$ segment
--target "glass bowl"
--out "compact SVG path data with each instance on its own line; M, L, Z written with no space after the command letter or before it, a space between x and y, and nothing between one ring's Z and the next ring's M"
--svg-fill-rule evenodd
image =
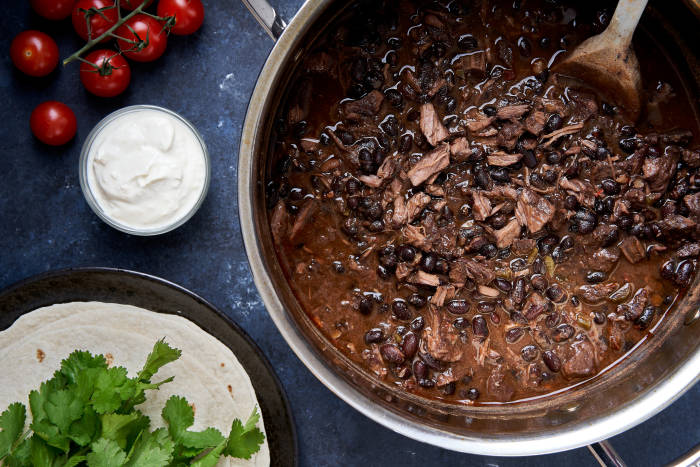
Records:
M114 228L125 233L140 236L150 236L162 234L171 231L180 226L190 219L200 207L206 197L210 182L210 157L205 143L201 135L189 121L173 111L162 107L151 105L136 105L123 108L111 113L104 118L94 127L85 140L81 151L79 165L79 177L81 189L87 203L95 214L104 222ZM141 229L118 222L108 214L100 205L93 192L88 179L90 152L97 137L105 127L116 119L126 114L148 109L161 112L174 117L189 128L201 146L205 167L205 177L199 197L190 210L182 216L174 218L171 223L151 229Z

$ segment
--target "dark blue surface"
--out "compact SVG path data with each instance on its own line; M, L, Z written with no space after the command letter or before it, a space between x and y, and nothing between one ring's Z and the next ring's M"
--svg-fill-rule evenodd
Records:
M26 1L3 2L8 6L0 17L0 45L3 51L0 77L0 288L46 270L76 266L113 266L146 272L174 281L205 297L235 320L255 339L273 364L288 393L299 431L301 464L307 466L401 465L406 466L447 465L520 466L559 465L597 466L586 448L542 457L510 459L457 454L407 439L382 427L352 409L320 384L291 352L266 313L251 278L239 230L236 188L238 142L248 100L272 43L238 0L205 0L207 18L201 31L192 37L171 37L168 51L157 63L133 66L132 84L125 94L109 101L89 96L80 85L76 63L56 71L48 79L30 80L14 70L8 55L10 39L24 29L35 28L51 34L57 41L63 58L83 45L73 33L69 21L50 24L32 13ZM93 126L109 112L131 104L154 104L169 108L190 119L203 135L212 156L212 179L209 194L200 211L188 223L173 232L156 238L139 238L122 234L105 225L90 211L81 194L78 179L78 161L81 143ZM670 461L700 442L700 426L697 422L700 392L700 384L656 417L611 441L629 465L659 465ZM49 148L34 140L28 127L29 116L35 105L46 100L60 100L74 108L80 126L75 141L62 148ZM278 0L279 9L284 17L290 18L302 2L298 0Z

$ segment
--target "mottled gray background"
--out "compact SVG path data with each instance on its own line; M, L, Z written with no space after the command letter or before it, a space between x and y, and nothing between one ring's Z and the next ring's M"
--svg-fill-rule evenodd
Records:
M201 295L223 310L252 336L270 359L289 396L299 433L301 464L307 466L401 465L406 466L443 465L523 466L556 465L597 465L586 449L540 457L511 459L457 454L397 435L364 417L323 387L290 351L269 318L256 291L246 260L238 224L236 187L238 142L249 96L272 43L238 0L205 0L206 18L203 28L192 37L171 37L167 52L157 63L134 65L131 86L124 95L108 101L86 94L79 81L77 63L64 67L45 79L29 80L13 69L8 52L11 38L24 29L41 29L56 38L63 57L82 46L68 22L50 23L32 14L27 1L2 0L3 12L0 16L0 100L0 288L46 270L77 266L111 266L147 272L174 281ZM93 126L107 113L130 104L154 104L169 108L190 119L204 136L212 156L212 181L209 195L198 214L180 229L154 239L125 236L102 223L85 204L78 182L78 161L81 143ZM660 465L680 455L700 441L699 412L700 384L655 418L611 440L630 465ZM44 100L60 100L74 108L80 126L75 141L60 149L48 148L34 140L27 125L32 108ZM302 0L277 0L282 16L290 19Z

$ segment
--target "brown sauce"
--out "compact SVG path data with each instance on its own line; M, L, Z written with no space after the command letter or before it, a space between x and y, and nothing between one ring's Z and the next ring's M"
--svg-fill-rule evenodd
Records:
M605 102L583 85L548 71L553 58L604 29L612 11L593 7L584 11L551 1L479 2L367 2L353 7L318 39L293 78L275 130L274 161L266 191L269 217L278 259L302 308L336 348L380 379L417 395L458 403L507 402L545 395L595 376L637 345L691 283L696 267L700 216L698 120L680 76L653 39L641 33L634 39L646 91L646 111L634 126L613 103Z

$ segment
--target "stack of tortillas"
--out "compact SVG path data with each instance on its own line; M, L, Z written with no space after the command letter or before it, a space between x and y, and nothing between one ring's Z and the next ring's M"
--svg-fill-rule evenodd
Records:
M163 337L170 346L183 350L181 358L163 367L153 379L154 383L174 375L175 380L154 391L146 391L147 401L137 408L151 418L151 430L164 425L160 412L168 398L173 394L185 397L195 408L195 423L191 430L201 430L210 426L218 429L227 437L233 420L238 418L245 422L258 404L250 379L230 349L187 319L173 315L156 313L132 306L92 302L75 302L44 307L22 316L8 329L0 333L0 412L12 402L21 402L27 405L29 392L51 377L60 366L61 361L76 349L104 355L111 365L125 367L132 378L141 369L155 342ZM218 465L251 466L268 466L270 461L267 439L259 451L249 460L222 458ZM257 426L265 432L262 418Z

